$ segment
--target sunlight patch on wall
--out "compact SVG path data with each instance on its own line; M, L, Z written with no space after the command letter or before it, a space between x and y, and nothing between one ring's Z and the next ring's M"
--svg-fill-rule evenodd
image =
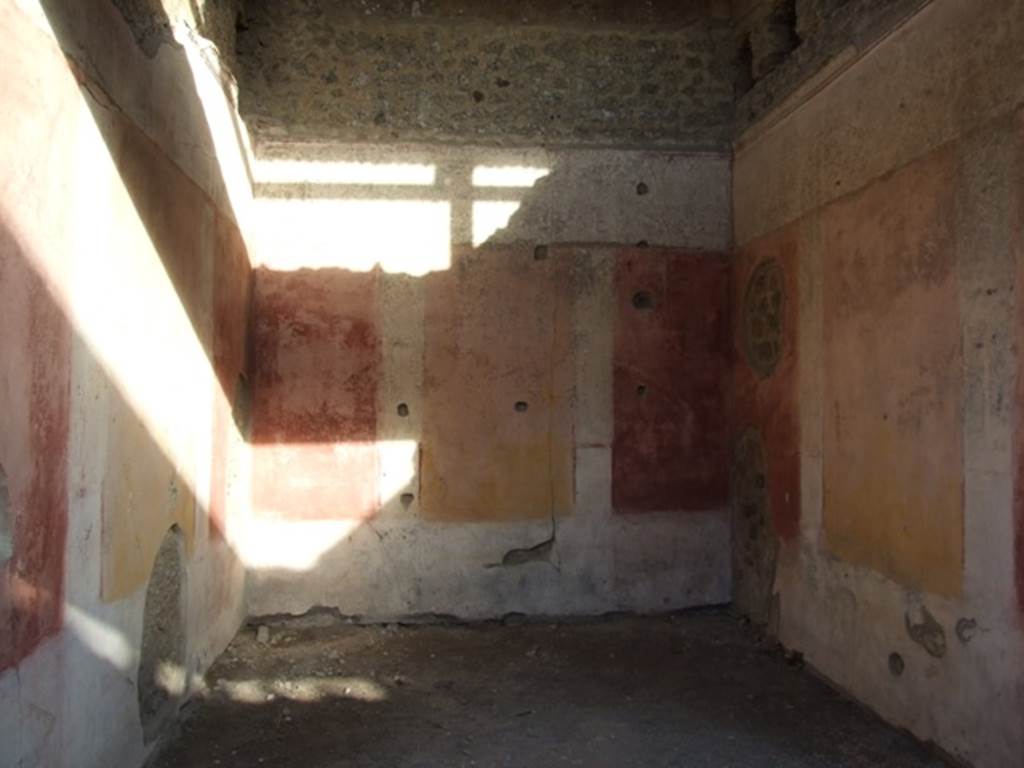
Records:
M248 520L244 529L235 541L237 553L247 567L254 569L279 569L300 572L308 571L314 568L322 555L350 536L364 524L361 519L289 521L254 517Z
M107 661L115 668L127 671L135 666L137 652L133 645L121 632L70 603L65 603L65 626L81 644L98 658Z
M377 442L379 469L379 489L381 506L389 500L397 497L408 488L416 473L418 464L418 451L419 445L416 440L387 440Z
M475 201L472 206L472 243L475 248L487 242L495 234L506 227L521 205L520 201Z
M216 196L221 185L244 238L247 233L252 198L250 173L248 165L252 153L247 132L239 123L240 119L234 111L233 103L237 103L237 87L231 78L226 78L216 50L186 24L178 24L175 29L175 36L181 44L194 80L196 95L205 120L216 161L211 166L204 154L193 150L190 154L198 160L193 168L188 169L209 186Z
M473 169L472 176L472 186L478 187L525 188L533 187L536 182L550 174L550 169L543 167L517 166L478 166Z
M409 186L432 186L435 182L436 170L435 165L400 163L344 162L312 161L281 159L257 159L254 164L254 180L258 183L290 183Z
M252 523L261 525L259 534L239 543L243 562L252 566L274 565L302 570L315 565L316 558L350 534L352 527L307 527L304 523L350 521L356 523L375 517L384 505L406 493L416 476L419 460L419 442L411 439L364 441L338 439L330 442L270 442L253 444L255 473L252 489ZM285 529L291 555L282 556L274 552L274 521L299 527Z
M450 229L451 205L445 201L390 200L284 199L261 198L255 201L255 220L258 233L257 265L279 271L291 271L301 269L344 269L352 271L369 271L378 265L386 272L421 276L430 272L449 268L451 261Z

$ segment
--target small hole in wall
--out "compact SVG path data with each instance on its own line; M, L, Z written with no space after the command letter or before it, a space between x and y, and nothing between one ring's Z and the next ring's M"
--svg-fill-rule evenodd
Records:
M632 296L632 305L639 310L652 310L655 306L654 298L650 292L646 291L639 291Z
M898 677L902 675L905 669L905 663L902 657L899 653L894 652L890 654L888 661L888 665L890 672L894 677Z
M408 405L405 403L400 403L397 407L397 412L400 417L407 417L410 411Z
M14 550L13 545L13 512L11 508L10 496L8 487L6 474L2 466L0 466L0 566L12 558Z
M414 494L410 493L403 493L400 497L400 501L403 507L407 509L409 508L415 499Z
M548 255L548 247L545 245L539 245L535 247L534 256L535 260L543 260L547 259Z
M514 407L515 411L522 413L527 411L529 406L527 402L523 401L517 401Z
M641 181L637 184L636 189L637 195L642 196L649 194L649 188L646 183Z
M636 393L638 397L645 397L647 393L647 385L641 384L636 387Z

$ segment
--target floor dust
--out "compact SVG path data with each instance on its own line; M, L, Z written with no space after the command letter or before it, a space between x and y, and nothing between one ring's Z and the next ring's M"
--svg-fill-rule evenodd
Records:
M312 768L359 766L422 768L429 766L578 766L619 768L669 766L940 766L945 764L908 736L893 729L804 670L799 656L786 655L735 617L712 611L653 618L623 617L553 623L520 620L467 625L358 626L324 615L246 627L207 674L204 687L183 711L180 724L150 760L151 768L194 766Z

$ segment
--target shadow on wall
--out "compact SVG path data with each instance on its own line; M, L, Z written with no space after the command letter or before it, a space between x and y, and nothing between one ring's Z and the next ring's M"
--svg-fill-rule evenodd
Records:
M102 414L108 429L116 422L130 422L143 439L134 442L132 462L145 468L145 482L134 490L151 505L179 504L190 521L207 517L190 484L122 395L119 383L109 378L51 292L53 286L36 272L22 245L8 226L6 214L0 210L0 298L15 315L4 320L4 349L8 351L0 376L3 410L14 418L0 434L0 463L5 469L11 521L9 557L0 562L0 617L6 630L0 637L0 671L16 667L63 629L59 659L66 669L52 671L62 681L76 680L82 691L116 689L126 677L138 684L141 722L148 742L166 723L173 705L191 684L185 652L185 617L189 614L207 626L215 624L227 603L235 557L227 543L217 544L221 558L208 557L210 582L201 594L203 602L188 611L183 559L192 556L175 524L158 554L146 599L140 638L128 636L121 609L100 602L99 563L112 556L102 550L110 532L91 534L93 522L76 520L71 526L76 555L69 561L65 545L69 526L67 499L73 495L87 517L97 516L103 492L93 484L118 483L117 468L98 480L89 466L79 466L71 473L66 460L70 430L72 355L92 414ZM49 749L62 750L61 744L45 745L50 731L38 731L40 721L24 721L14 750L25 746L24 758L46 762ZM127 736L122 722L95 724L97 743L107 743L113 758ZM73 691L57 688L63 699L35 703L58 716L65 705L79 712L86 706ZM117 448L110 442L85 447L92 456L108 456ZM84 485L71 494L67 485L71 478ZM19 293L31 303L30 310L19 305ZM125 432L110 429L111 441Z
M213 332L217 322L229 322L247 304L248 285L238 286L237 271L248 268L248 256L236 231L238 216L233 207L229 184L220 170L224 152L210 129L210 111L202 99L190 64L157 64L164 48L181 49L173 35L172 23L160 2L112 3L107 0L86 0L74 3L40 0L51 28L77 81L126 189L200 342L229 402L234 402L237 377L229 372L238 366L240 350L222 346L223 335ZM234 261L215 259L212 276L205 273L197 252L204 238L232 239ZM174 157L175 153L186 155L195 166L191 171L206 176L205 192L172 163L154 164L151 157L158 154ZM190 1L196 20L212 26L215 20ZM211 281L214 289L213 318L204 290ZM233 139L242 147L241 128L232 119ZM152 122L138 127L132 120L141 116ZM135 109L122 107L128 101Z
M104 83L87 66L126 50L97 49L84 35L124 32L110 5L43 3L61 49L54 45L44 21L11 9L8 44L13 72L33 74L11 80L47 83L47 94L13 86L3 94L25 110L3 159L11 192L24 194L0 210L0 293L3 297L3 409L10 417L0 438L0 460L10 503L9 551L0 563L0 671L16 673L29 656L39 654L46 674L44 692L18 682L16 712L11 749L29 764L54 762L70 743L83 747L82 761L113 764L138 750L130 725L98 706L91 721L80 713L94 710L75 698L96 691L111 691L110 708L121 712L116 696L127 680L143 687L167 674L166 664L140 668L140 650L153 633L152 609L143 617L141 586L158 582L167 589L146 601L149 608L166 600L188 603L188 667L170 671L177 687L200 665L213 628L237 620L239 563L212 505L224 503L227 444L233 391L243 364L250 270L245 249L230 217L168 160L165 152L117 107L127 85ZM176 578L150 579L154 558L169 527L178 532L185 557L206 588L189 590ZM215 155L195 88L176 89L178 116L195 115L201 150ZM214 425L213 468L202 465L211 458L199 450L210 433L196 435L195 424ZM62 724L28 715L37 708ZM122 66L124 78L146 76ZM28 134L41 124L46 140ZM169 365L182 378L162 377ZM91 113L89 131L78 116ZM83 178L95 195L83 195Z
M221 415L234 416L236 430L246 430L246 387L237 387L245 367L245 333L248 304L248 258L232 222L233 211L222 209L166 159L165 147L147 136L116 106L124 86L103 81L101 72L92 70L92 59L75 55L89 48L84 34L106 11L106 3L90 2L79 4L43 3L122 183L192 332L192 339L221 392L214 406L214 461L210 488L196 488L198 477L183 468L182 458L153 425L152 405L164 410L176 401L172 392L146 390L148 380L126 381L118 364L151 346L144 341L151 315L127 289L115 294L101 279L86 286L73 282L74 289L89 288L90 319L111 322L122 339L114 350L106 343L114 337L82 323L82 311L69 311L69 297L52 293L61 288L35 270L56 254L28 254L10 226L4 244L4 267L21 272L39 298L33 311L45 315L60 343L43 345L23 326L9 326L20 347L37 356L19 370L6 366L9 375L19 377L22 394L41 377L64 390L31 390L37 401L11 403L8 412L31 414L37 406L53 421L53 430L41 433L53 444L27 447L15 439L27 431L4 431L4 465L13 512L13 555L5 565L1 605L13 630L2 658L5 669L22 661L63 625L67 631L68 663L75 662L100 690L117 677L136 680L142 705L150 698L143 689L158 671L155 667L138 671L139 649L146 647L147 628L143 617L138 637L125 637L126 627L135 625L116 605L139 596L137 587L114 588L111 584L166 586L166 580L153 578L153 561L169 528L179 529L189 568L198 567L195 547L203 546L202 589L191 589L188 616L213 627L221 616L237 558L235 543L221 528L215 504L223 504L223 443ZM586 253L561 258L541 244L496 245L524 239L536 226L548 242L573 239L560 221L544 216L569 214L560 205L526 206L523 199L543 169L527 165L509 168L471 168L465 182L471 198L448 195L445 217L426 216L423 230L411 225L420 220L389 213L373 222L377 234L405 231L410 252L437 259L432 274L420 280L440 331L411 349L418 355L427 344L467 378L482 366L496 374L494 381L512 381L512 390L478 394L450 382L432 381L427 370L421 392L445 401L433 427L444 436L465 417L459 405L470 404L481 418L468 431L487 429L492 396L502 405L509 456L487 457L480 465L516 466L515 476L529 476L528 496L515 496L504 506L519 518L553 518L568 511L573 501L573 441L571 411L574 402L571 297L580 283L591 279ZM370 415L374 415L374 451L375 473L384 478L369 497L373 512L395 501L409 508L401 467L432 460L416 453L420 436L409 440L393 423L380 432L382 392L401 395L401 387L382 390L397 371L379 371L373 403L366 398L360 371L323 371L323 381L331 393L343 392L348 404L334 421L329 413L312 412L307 423L315 441L336 440L339 433L355 444L369 434ZM74 555L74 566L103 575L74 581L72 595L61 594L68 577L65 542L68 531L69 472L63 458L68 447L71 361L74 353L76 370L88 372L84 380L106 409L82 415L97 429L84 437L107 441L83 449L100 457L82 489L75 490L102 523L99 536L72 527L72 536L86 548ZM308 273L316 290L334 285L350 310L376 291L396 299L390 306L402 307L402 296L417 282L370 253L370 262L321 264L339 278L321 280L327 273ZM360 329L351 317L323 318L326 327L368 354L364 360L381 360L380 339L395 338L386 326L375 341L369 328ZM203 105L192 85L176 89L169 111L194 116L200 150L216 157L214 142L203 121ZM532 194L554 196L602 175L598 164L579 177L571 167L557 171ZM478 327L462 322L461 307L483 290L488 300L505 302L503 311ZM257 292L257 306L277 289L273 283L294 278L288 267L271 264L264 274L273 291ZM153 540L152 552L123 559L117 540ZM276 328L295 338L308 338L316 324L298 318ZM394 406L394 419L418 419L421 413L411 396ZM581 226L589 233L603 233L601 210L591 210ZM446 478L460 471L437 464L435 493L446 494ZM272 423L255 420L253 433L280 443ZM644 199L652 189L639 179L620 194ZM150 606L174 601L172 588L146 598ZM263 356L256 366L264 384L273 379ZM253 394L257 415L265 409L260 385ZM495 358L459 357L461 349L485 355L496 349ZM109 740L120 743L127 737L115 722ZM469 498L463 509L487 508L486 500ZM202 239L193 239L198 229L215 243L204 252ZM361 513L346 530L350 536L365 523ZM454 441L456 459L472 446ZM364 467L352 466L341 475L360 476ZM147 508L158 509L159 525L152 525ZM185 626L190 644L201 627ZM497 367L508 361L523 370L518 373ZM317 371L300 369L314 387ZM318 355L300 357L300 362L316 365ZM457 508L442 496L437 509ZM285 443L299 442L294 431L285 434ZM375 316L374 321L395 322L395 316ZM573 184L553 184L563 173ZM354 283L357 289L349 296L342 284ZM31 458L17 473L10 465ZM512 335L504 323L511 320L517 324ZM207 520L213 537L201 535ZM544 270L545 281L535 280L536 270ZM304 197L301 204L315 207L316 201ZM260 568L242 552L243 563ZM227 185L221 178L212 185L220 190ZM507 489L497 488L494 498L501 498ZM407 259L396 247L389 254ZM205 262L203 252L217 254ZM304 235L300 226L289 232Z
M354 539L360 523L382 514L386 523L554 521L574 511L576 446L612 450L614 503L618 512L672 512L723 508L727 495L727 421L724 402L730 346L728 264L720 253L657 245L702 238L679 222L679 200L692 192L699 158L624 152L614 160L601 150L558 152L458 148L276 145L255 160L257 225L252 345L254 488L254 531L267 530L245 557L263 567L305 570L332 559L331 547ZM596 428L580 423L580 401L601 399L601 385L577 392L578 350L588 333L607 346L607 370L594 373L614 382L599 419L615 426L594 440L579 436ZM276 521L318 522L315 546L306 556L287 557ZM587 310L578 297L600 294L594 328L581 329Z

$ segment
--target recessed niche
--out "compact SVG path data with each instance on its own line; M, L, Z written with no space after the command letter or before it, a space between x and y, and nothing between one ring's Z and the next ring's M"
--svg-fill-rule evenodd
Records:
M516 412L522 413L527 411L529 407L527 401L516 401L514 408Z
M14 548L13 534L14 528L13 511L11 507L11 503L6 474L4 468L0 464L0 566L13 558Z
M405 403L400 403L397 407L397 412L400 417L407 417L410 411L408 405Z

